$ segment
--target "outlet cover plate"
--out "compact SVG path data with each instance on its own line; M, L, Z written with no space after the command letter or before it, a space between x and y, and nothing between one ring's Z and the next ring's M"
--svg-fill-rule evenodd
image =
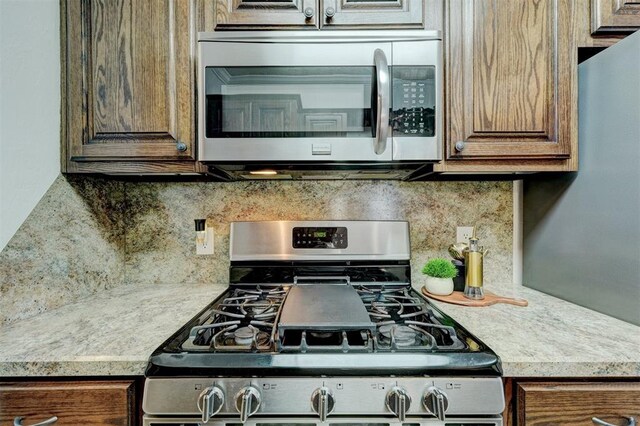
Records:
M472 236L474 227L470 226L459 226L457 227L456 236L456 242L463 242L468 244L469 242L469 238Z
M214 255L214 232L213 227L207 226L205 229L206 235L205 239L204 244L199 244L196 240L196 255Z

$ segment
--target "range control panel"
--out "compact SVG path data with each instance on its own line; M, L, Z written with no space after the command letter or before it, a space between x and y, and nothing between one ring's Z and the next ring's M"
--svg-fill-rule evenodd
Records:
M345 249L348 245L348 233L346 227L294 227L292 233L292 242L293 248L318 249Z

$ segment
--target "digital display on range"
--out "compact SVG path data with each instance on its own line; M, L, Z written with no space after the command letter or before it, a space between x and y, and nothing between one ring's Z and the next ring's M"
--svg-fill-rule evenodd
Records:
M292 248L319 249L345 249L348 245L347 227L294 227L292 234Z

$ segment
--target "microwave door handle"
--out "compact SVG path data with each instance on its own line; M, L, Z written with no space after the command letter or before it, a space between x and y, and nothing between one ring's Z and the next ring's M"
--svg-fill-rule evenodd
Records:
M390 88L390 78L388 62L384 51L380 49L376 49L374 53L374 61L376 73L376 108L377 112L376 123L376 129L374 147L374 151L378 156L385 152L387 145L387 141L389 129L389 114L390 104L389 100Z

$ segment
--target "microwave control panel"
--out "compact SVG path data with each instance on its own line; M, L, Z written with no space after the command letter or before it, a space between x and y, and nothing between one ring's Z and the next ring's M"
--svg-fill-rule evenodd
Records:
M392 94L392 127L395 135L404 137L411 136L422 137L435 135L435 69L431 66L393 66L392 71Z
M345 249L348 245L348 235L346 227L294 227L292 233L292 244L293 248L302 249L300 248L311 249Z

